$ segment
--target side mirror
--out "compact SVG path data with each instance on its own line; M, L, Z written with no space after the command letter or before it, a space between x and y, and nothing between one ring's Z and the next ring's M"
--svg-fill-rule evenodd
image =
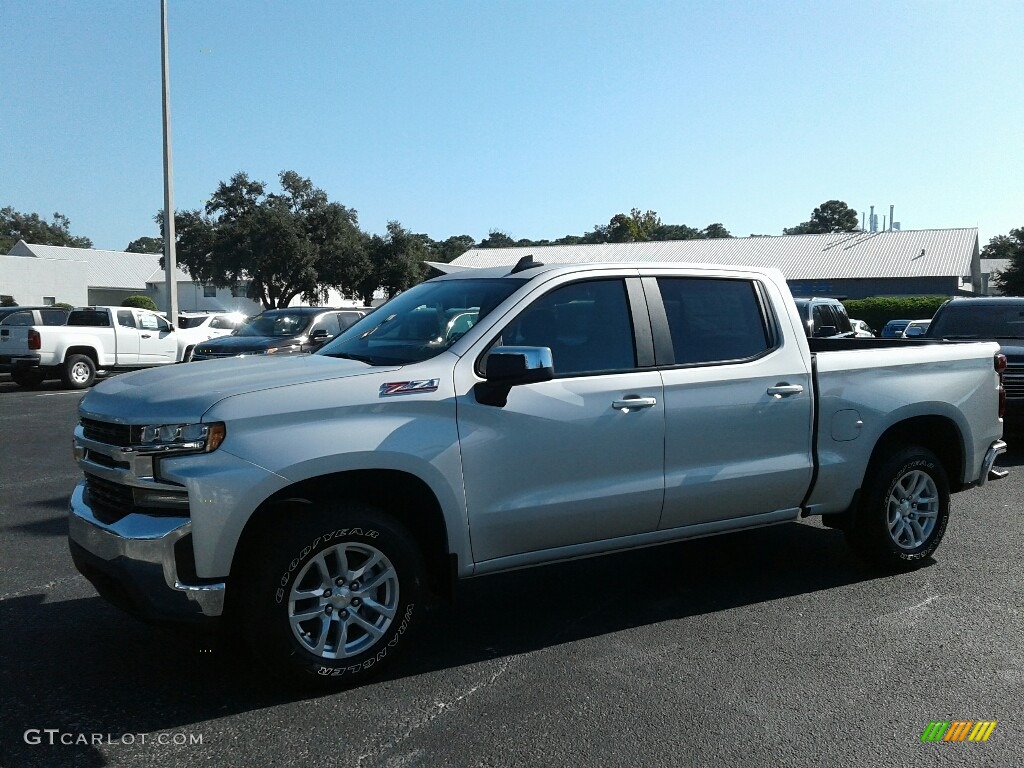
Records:
M546 347L503 347L495 348L486 358L484 375L487 381L476 384L474 388L477 401L483 404L503 407L507 402L508 393L512 387L551 380L555 376L551 350Z

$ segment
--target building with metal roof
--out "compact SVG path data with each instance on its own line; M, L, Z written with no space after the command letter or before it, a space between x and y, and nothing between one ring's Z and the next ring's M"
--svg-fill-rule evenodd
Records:
M8 255L0 258L0 293L11 295L21 304L39 304L64 302L75 305L119 305L128 296L140 294L150 296L161 310L166 310L165 271L160 265L160 254L152 254L31 244L22 240L12 247ZM195 282L179 268L176 273L180 311L211 309L239 311L249 313L260 311L260 305L244 297L233 297L229 289L220 289Z
M513 265L528 253L543 263L646 262L668 262L732 265L777 268L783 272L794 294L862 298L874 296L983 294L983 286L977 228L866 232L859 231L822 234L598 244L470 249L449 264L430 263L442 272L465 268Z
M90 305L109 306L118 305L129 296L140 294L150 296L160 310L167 311L165 271L160 265L161 254L152 254L31 244L21 241L12 247L7 256L0 256L0 294L13 296L19 304L50 304L62 302L78 306ZM179 311L218 310L257 314L263 309L260 303L246 297L244 283L233 293L231 289L201 284L179 268L176 272ZM331 289L327 303L332 306L344 306L356 303ZM301 298L297 296L292 305L301 304Z

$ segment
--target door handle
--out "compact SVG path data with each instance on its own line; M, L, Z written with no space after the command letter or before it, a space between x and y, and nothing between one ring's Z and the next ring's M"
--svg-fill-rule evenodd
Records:
M613 401L611 406L615 409L627 413L632 410L635 410L652 407L657 404L656 398L651 397L627 396L622 399Z
M768 388L767 393L777 399L802 393L803 389L803 385L796 385L780 384Z
M141 338L147 339L152 337L148 334L143 334L142 333Z

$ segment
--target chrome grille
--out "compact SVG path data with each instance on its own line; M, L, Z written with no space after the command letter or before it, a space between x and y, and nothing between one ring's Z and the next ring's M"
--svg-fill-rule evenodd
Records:
M86 473L87 501L94 514L101 522L112 524L135 511L134 497L132 489L128 486L123 485Z
M1006 393L1007 399L1024 399L1024 363L1009 363L1003 375L1003 385Z
M82 417L81 422L85 438L106 444L125 447L132 445L132 427L128 425L115 424Z

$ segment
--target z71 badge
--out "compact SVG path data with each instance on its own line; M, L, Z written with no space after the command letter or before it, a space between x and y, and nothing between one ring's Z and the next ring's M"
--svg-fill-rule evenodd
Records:
M387 383L381 385L379 392L379 397L414 394L438 391L439 383L439 378L434 378L436 379Z

